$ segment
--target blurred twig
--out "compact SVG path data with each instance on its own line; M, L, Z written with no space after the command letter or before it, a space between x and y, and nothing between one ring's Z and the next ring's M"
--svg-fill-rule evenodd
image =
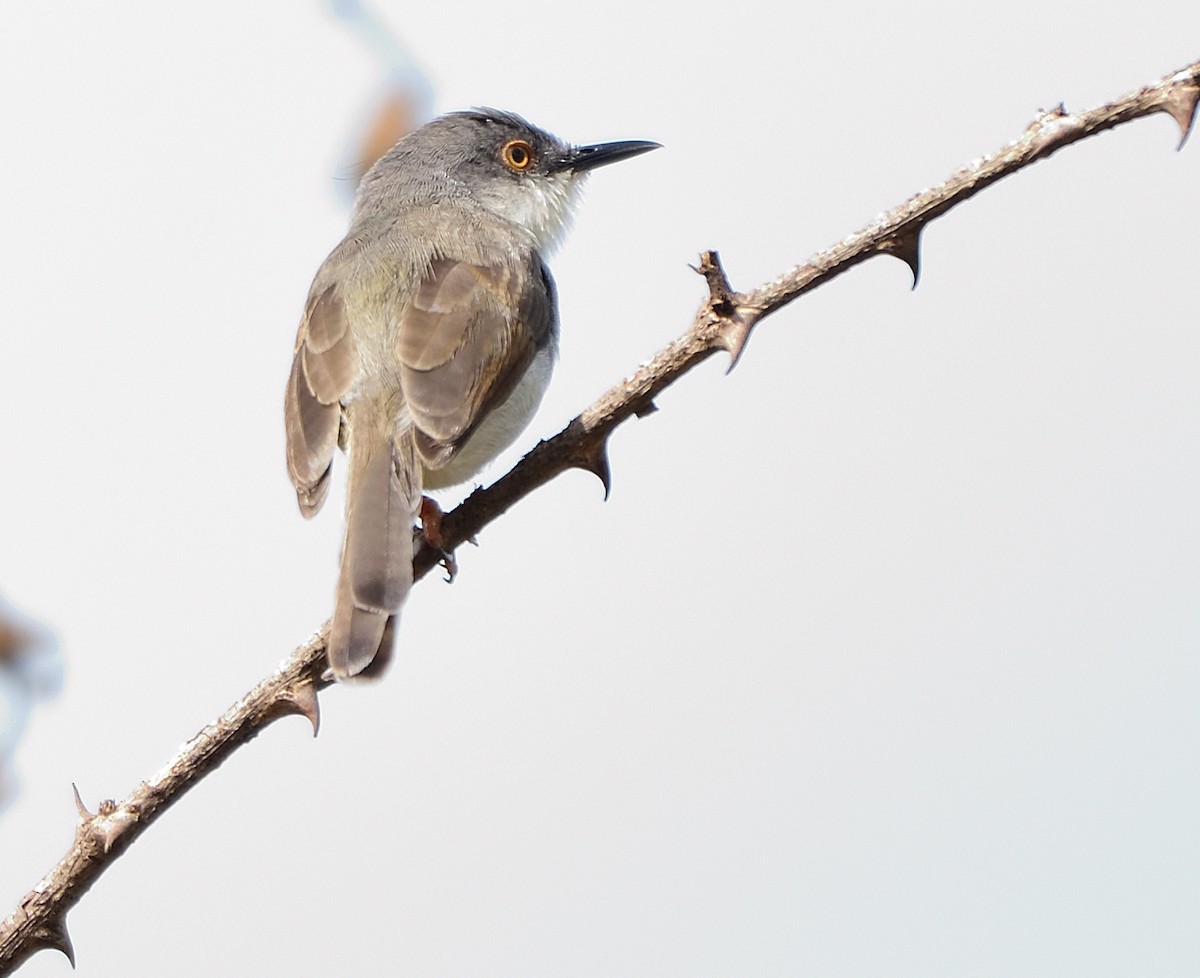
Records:
M15 796L17 780L12 761L27 719L37 701L55 696L61 686L63 661L54 637L46 628L0 599L0 814Z
M995 154L961 169L941 184L922 192L809 261L746 293L732 289L714 251L705 253L697 270L706 278L709 294L687 332L580 414L561 433L539 445L491 487L477 490L442 520L442 537L450 550L468 540L522 498L568 468L584 468L610 484L606 444L613 430L626 419L652 412L656 395L716 350L728 351L735 366L755 325L767 315L875 254L890 254L906 262L918 278L920 232L930 222L993 183L1070 144L1133 119L1164 111L1179 123L1181 148L1193 123L1200 94L1200 60L1132 94L1089 111L1071 115L1061 106L1039 114L1022 135ZM112 861L165 810L234 751L280 715L302 714L319 729L317 692L329 684L322 678L328 623L273 674L181 748L166 768L120 803L105 800L94 815L77 797L80 818L70 852L21 902L0 928L0 975L8 974L37 949L56 948L74 959L65 916ZM414 559L417 578L437 565L441 555L424 546Z

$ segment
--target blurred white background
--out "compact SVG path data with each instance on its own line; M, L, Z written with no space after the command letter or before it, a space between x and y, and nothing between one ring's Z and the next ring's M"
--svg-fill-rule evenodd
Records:
M1176 154L1177 125L1161 115L1078 145L993 188L928 228L920 288L899 261L873 260L763 323L733 375L714 357L613 438L614 492L607 504L594 477L572 472L524 502L459 555L462 575L451 588L431 576L411 596L393 669L382 684L325 693L320 739L299 719L279 722L166 815L95 886L68 918L82 975L793 976L1190 975L1200 972L1200 283L1200 144ZM0 347L4 488L0 517L0 594L54 629L66 661L63 694L35 713L16 756L22 793L0 818L0 917L62 856L74 833L73 781L89 804L123 796L321 625L332 605L341 495L311 524L299 517L283 462L282 391L310 276L345 229L345 151L388 68L320 3L43 3L0 10ZM595 174L573 234L553 264L562 297L563 357L543 409L511 461L686 328L705 290L687 263L718 247L736 287L755 286L1020 133L1041 107L1090 108L1200 57L1200 5L1186 2L957 4L468 4L378 5L429 79L434 112L484 103L513 110L573 141L656 138L666 149ZM67 975L66 959L44 952L21 975Z

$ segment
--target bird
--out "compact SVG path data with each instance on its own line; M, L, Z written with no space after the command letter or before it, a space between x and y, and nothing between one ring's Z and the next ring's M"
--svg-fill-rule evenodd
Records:
M511 112L480 107L442 115L403 137L374 164L360 182L348 231L314 275L299 327L285 396L286 462L302 516L313 517L326 499L334 457L339 446L348 456L345 528L327 654L334 680L378 679L393 655L397 617L413 582L414 528L426 491L468 482L527 427L547 387L557 354L559 321L556 287L546 262L568 228L584 180L593 169L659 148L658 143L638 139L573 146Z

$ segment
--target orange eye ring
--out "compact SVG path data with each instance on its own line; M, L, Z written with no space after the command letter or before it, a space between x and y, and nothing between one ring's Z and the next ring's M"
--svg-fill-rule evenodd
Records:
M501 150L501 156L504 163L511 169L518 172L527 171L532 165L535 158L535 152L530 143L522 139L514 139L505 144Z

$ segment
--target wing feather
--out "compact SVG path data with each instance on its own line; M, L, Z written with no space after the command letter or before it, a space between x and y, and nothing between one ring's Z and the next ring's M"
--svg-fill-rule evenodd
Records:
M358 379L359 366L343 303L332 286L311 299L298 331L295 354L285 396L285 422L288 468L302 515L310 518L320 509L328 490L329 476L341 422L341 400L352 390Z
M448 463L490 409L506 399L530 365L538 347L545 342L553 326L553 300L542 262L530 255L523 259L483 265L443 258L435 260L400 318L397 346L406 403L415 428L416 443L425 464L434 469Z

